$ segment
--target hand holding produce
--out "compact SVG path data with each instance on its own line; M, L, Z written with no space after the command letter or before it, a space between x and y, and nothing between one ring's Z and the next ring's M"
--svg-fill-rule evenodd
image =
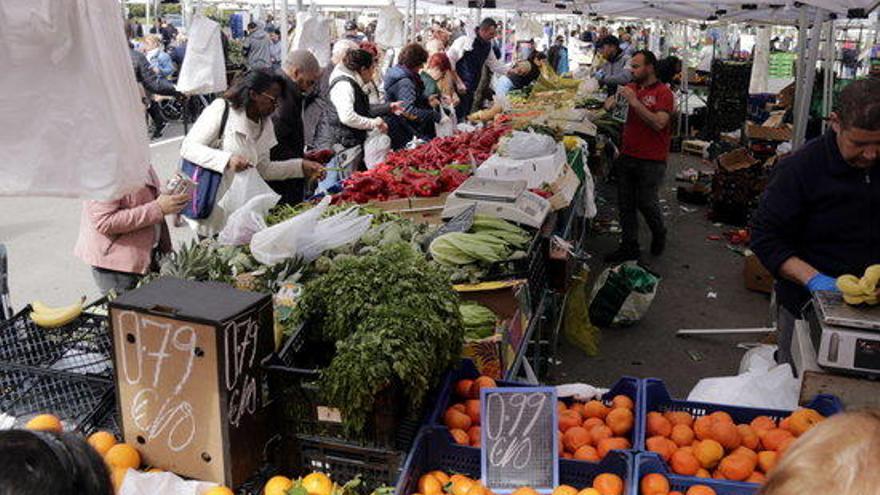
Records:
M179 213L184 208L191 198L191 194L180 194L176 195L162 194L155 200L164 215L167 215Z
M304 176L308 178L317 180L323 178L326 172L324 167L320 163L313 161L307 160L303 160L302 165L303 172Z
M866 269L861 279L849 274L840 276L836 281L836 288L840 290L843 294L843 298L846 303L853 305L858 305L863 304L874 305L878 304L878 281L880 281L880 265L872 265Z
M246 170L252 166L247 159L239 155L232 155L229 160L227 166L237 173Z

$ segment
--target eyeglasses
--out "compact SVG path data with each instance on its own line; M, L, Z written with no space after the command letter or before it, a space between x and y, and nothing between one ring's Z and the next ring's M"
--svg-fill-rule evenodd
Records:
M268 98L273 105L277 105L278 103L278 98L269 94L265 93L259 93L260 95L265 97Z

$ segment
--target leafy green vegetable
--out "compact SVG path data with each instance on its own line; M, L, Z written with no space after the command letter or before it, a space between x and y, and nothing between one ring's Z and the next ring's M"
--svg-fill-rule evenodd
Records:
M459 304L459 311L461 314L464 327L466 339L472 340L485 338L494 334L497 321L497 316L492 310L476 302L466 301Z
M334 261L326 272L307 283L300 304L302 317L308 322L310 335L327 342L336 342L336 354L321 374L321 388L328 403L342 411L343 425L349 434L362 434L368 416L375 406L375 396L387 386L399 386L407 395L411 409L419 408L430 386L458 357L462 347L464 331L458 308L458 297L449 284L449 274L438 265L429 262L420 251L404 241L377 246L375 251L361 256L350 256Z

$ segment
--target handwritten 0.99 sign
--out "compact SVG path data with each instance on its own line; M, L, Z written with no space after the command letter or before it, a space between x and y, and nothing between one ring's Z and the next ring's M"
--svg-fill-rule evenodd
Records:
M522 387L518 388L490 388L481 390L481 415L482 419L481 444L482 480L485 486L498 493L508 493L522 486L529 486L540 492L551 492L558 483L558 433L556 411L556 392L554 387Z

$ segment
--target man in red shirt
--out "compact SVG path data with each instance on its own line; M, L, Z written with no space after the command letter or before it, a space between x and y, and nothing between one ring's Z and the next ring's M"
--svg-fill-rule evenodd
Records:
M671 138L671 116L674 111L674 97L669 88L657 79L655 68L657 60L654 54L646 49L635 53L631 60L632 83L620 88L617 95L610 97L605 106L610 112L615 106L628 105L623 131L620 155L617 163L619 212L622 231L621 243L616 251L606 256L606 262L617 262L640 259L638 235L638 212L642 214L652 234L651 253L658 256L665 250L666 232L660 207L658 191L664 177Z

